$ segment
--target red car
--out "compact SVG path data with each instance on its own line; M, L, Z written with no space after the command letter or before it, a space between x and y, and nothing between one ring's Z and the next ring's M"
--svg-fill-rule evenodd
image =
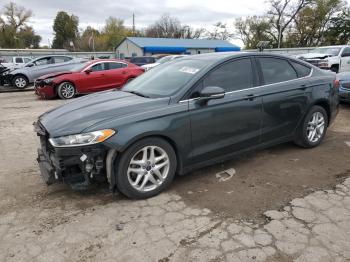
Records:
M58 97L62 99L68 99L72 98L77 94L85 94L116 88L120 88L125 84L138 76L144 72L144 69L128 62L112 59L100 59L81 63L70 70L70 71L44 75L35 80L35 93L42 98L46 99L51 98Z

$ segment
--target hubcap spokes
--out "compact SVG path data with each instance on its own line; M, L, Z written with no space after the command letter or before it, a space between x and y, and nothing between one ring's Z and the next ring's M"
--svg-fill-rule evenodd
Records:
M25 79L21 78L17 78L15 81L16 86L20 88L23 88L26 84L26 83Z
M73 86L69 84L65 84L62 88L62 92L61 90L62 95L66 98L71 98L74 94L74 88Z
M325 120L323 114L319 112L315 112L312 116L309 122L308 121L307 132L307 136L309 141L313 143L317 142L321 139L324 132L325 126Z
M151 191L159 187L163 183L167 176L169 172L170 163L169 158L167 154L162 148L155 146L146 146L136 153L132 158L129 165L127 172L128 179L132 187L139 191L144 192Z

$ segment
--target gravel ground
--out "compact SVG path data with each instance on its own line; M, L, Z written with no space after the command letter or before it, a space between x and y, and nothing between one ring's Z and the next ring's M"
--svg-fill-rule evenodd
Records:
M37 116L51 108L67 102L58 100L44 101L37 99L32 92L0 93L0 261L243 261L350 261L350 183L350 147L350 106L342 106L340 113L322 145L312 150L301 149L291 144L285 144L266 150L251 153L221 164L202 169L185 176L176 178L171 188L166 192L149 200L131 201L121 196L113 197L105 184L83 193L74 192L66 185L55 185L48 187L41 181L35 160L38 141L31 125ZM229 179L222 181L214 174L232 167L236 173Z

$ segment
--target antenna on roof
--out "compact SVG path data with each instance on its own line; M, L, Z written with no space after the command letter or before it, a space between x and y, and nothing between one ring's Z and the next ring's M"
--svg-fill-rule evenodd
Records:
M260 52L264 52L262 51L269 45L270 41L259 41L256 47L257 47L257 48Z

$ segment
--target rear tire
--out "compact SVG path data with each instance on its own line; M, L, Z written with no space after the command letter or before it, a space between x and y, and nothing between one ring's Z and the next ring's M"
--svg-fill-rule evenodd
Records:
M70 99L76 96L76 90L73 84L69 82L63 82L58 86L57 91L58 96L62 99Z
M328 117L327 113L323 107L319 106L313 106L307 114L303 121L298 128L296 132L296 136L294 142L299 146L306 148L312 148L318 146L322 141L326 133L328 125Z
M117 189L126 196L133 199L143 199L155 196L166 189L171 183L175 175L177 164L177 160L175 152L171 145L166 141L162 139L154 137L146 138L136 142L118 157L115 164Z

